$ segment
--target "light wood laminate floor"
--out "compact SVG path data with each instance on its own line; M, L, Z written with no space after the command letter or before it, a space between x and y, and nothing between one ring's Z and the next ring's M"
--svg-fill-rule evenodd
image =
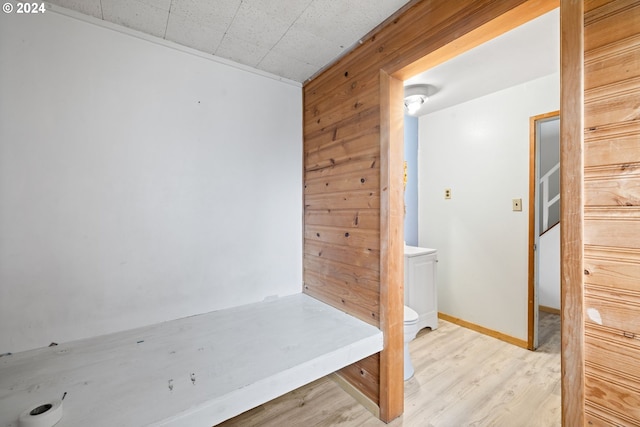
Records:
M249 427L304 426L431 427L491 426L502 427L549 427L561 425L560 356L560 320L558 315L540 312L540 347L535 353L441 320L437 331L422 330L410 345L415 371L415 376L405 383L405 411L403 416L388 424L379 421L329 378L323 378L225 422L220 426L229 427L236 426Z

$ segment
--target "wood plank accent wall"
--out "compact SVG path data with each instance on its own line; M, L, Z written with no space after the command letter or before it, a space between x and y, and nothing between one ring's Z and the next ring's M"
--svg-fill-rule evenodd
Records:
M385 335L385 348L383 352L343 369L339 374L380 407L380 418L388 422L402 414L403 366L401 342L403 315L402 216L395 214L400 207L396 191L403 165L395 154L402 148L402 142L393 111L388 104L402 105L402 95L393 80L402 80L474 47L558 6L559 0L423 0L413 2L364 39L360 45L304 85L304 171L305 189L304 260L304 292L381 328Z
M585 2L584 19L584 64L585 76L584 99L584 219L584 305L585 425L608 426L615 425L640 426L640 1L616 0L591 0Z

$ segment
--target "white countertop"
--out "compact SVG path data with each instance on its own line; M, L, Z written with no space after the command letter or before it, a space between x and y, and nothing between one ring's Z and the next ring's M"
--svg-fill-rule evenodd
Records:
M409 257L414 256L436 253L437 251L436 249L430 248L425 248L405 245L404 251L404 255Z

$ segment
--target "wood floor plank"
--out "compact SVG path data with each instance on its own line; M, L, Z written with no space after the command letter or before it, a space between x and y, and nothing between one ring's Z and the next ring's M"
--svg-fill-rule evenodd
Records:
M223 423L222 427L243 426L277 427L282 426L398 427L505 426L555 427L561 425L560 350L560 315L540 312L540 346L535 353L441 320L437 331L422 330L410 345L415 371L414 377L405 382L405 409L402 417L386 425L376 418L331 380L326 377Z

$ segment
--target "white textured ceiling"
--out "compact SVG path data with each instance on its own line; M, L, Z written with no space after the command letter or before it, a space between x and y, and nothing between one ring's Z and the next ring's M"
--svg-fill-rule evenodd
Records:
M303 82L347 51L364 36L409 1L407 0L48 0L53 4L171 41L296 81Z
M435 86L438 90L423 106L416 115L421 115L436 111L510 87L559 72L560 52L560 38L559 9L555 9L473 49L405 81L405 86L415 84L427 84Z

